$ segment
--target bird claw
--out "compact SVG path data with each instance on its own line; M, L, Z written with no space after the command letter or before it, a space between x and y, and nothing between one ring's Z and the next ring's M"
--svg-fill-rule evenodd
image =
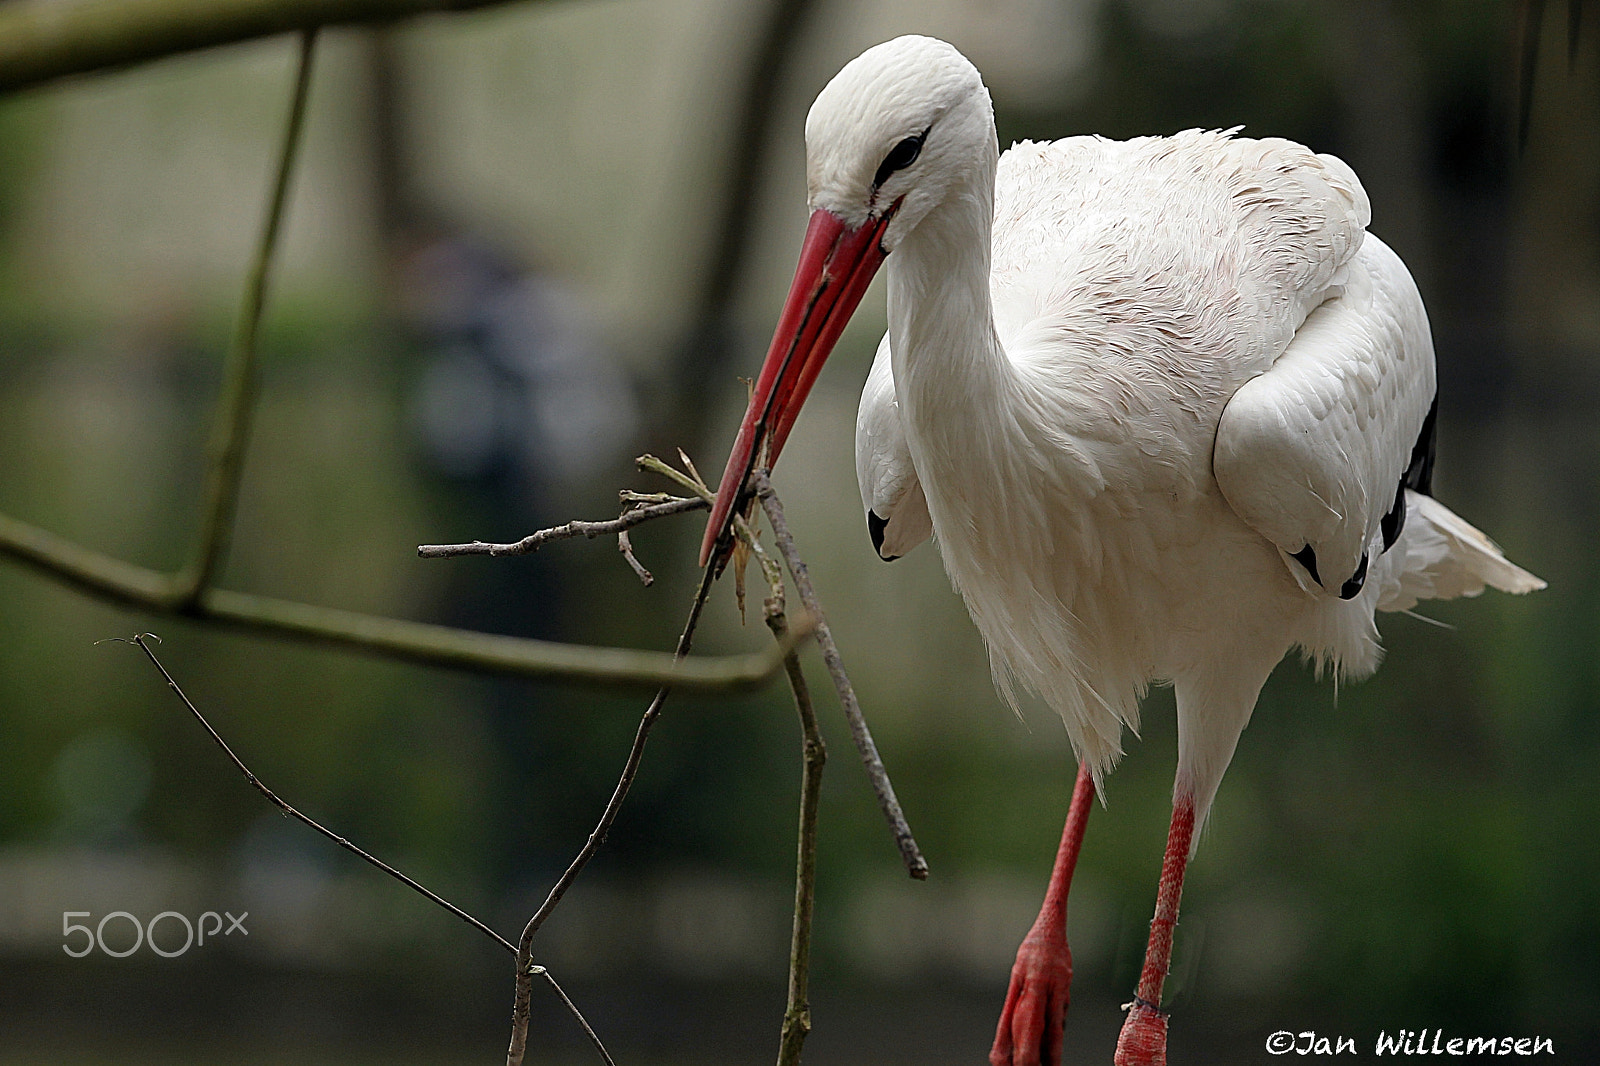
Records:
M1062 928L1041 930L1037 925L1020 946L1012 971L1009 989L989 1059L991 1066L1059 1066L1072 972L1071 955Z

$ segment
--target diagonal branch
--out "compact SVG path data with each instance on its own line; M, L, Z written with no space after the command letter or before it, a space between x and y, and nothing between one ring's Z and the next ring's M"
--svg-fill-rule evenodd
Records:
M510 951L515 951L511 943L479 920L343 837L336 834L283 800L254 775L185 693L154 653L148 642L152 638L159 642L160 638L152 633L140 633L131 638L109 638L115 641L134 644L141 649L162 675L168 686L184 704L230 761L254 788L286 815L295 819L448 911Z
M131 638L109 638L113 641L137 645L155 666L171 689L200 723L214 742L251 785L280 810L451 913L487 936L514 955L517 949L513 944L481 921L398 870L390 866L345 838L336 834L283 800L254 775L181 688L150 647L150 638L160 642L160 638L153 633L140 633ZM584 1031L608 1066L616 1066L600 1039L581 1011L545 967L533 967L533 972L545 979Z
M313 27L301 35L296 77L274 181L246 285L246 290L226 364L224 386L217 405L210 447L210 459L202 506L199 544L194 562L177 578L178 596L185 605L193 604L213 579L226 553L237 505L238 493L256 391L255 358L270 272L281 229L290 184L302 138L317 32Z

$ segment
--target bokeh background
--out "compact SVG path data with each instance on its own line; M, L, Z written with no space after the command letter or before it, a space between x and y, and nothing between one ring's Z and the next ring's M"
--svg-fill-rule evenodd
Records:
M1441 374L1438 494L1551 584L1539 595L1435 604L1383 622L1389 661L1373 680L1336 689L1292 660L1278 668L1240 745L1187 886L1173 981L1173 1063L1264 1062L1273 1030L1353 1035L1365 1056L1380 1029L1553 1037L1561 1062L1600 1061L1600 682L1596 384L1600 384L1600 9L1585 22L1569 66L1564 5L1545 27L1525 150L1517 149L1517 8L1496 0L788 0L549 0L323 36L282 263L266 320L261 399L224 586L334 606L559 640L669 649L692 591L699 519L660 521L633 536L659 583L643 589L606 541L562 543L528 559L419 561L417 543L517 537L543 524L612 513L618 487L657 490L630 457L682 447L716 470L786 286L805 218L801 121L830 74L865 47L905 31L945 36L976 61L994 94L1002 142L1094 132L1116 137L1238 125L1340 154L1364 178L1378 232L1411 265L1432 315ZM589 831L613 785L645 697L415 667L216 631L102 605L9 561L0 566L0 1062L493 1062L504 1053L509 960L477 934L273 812L226 764L133 648L93 641L155 628L168 665L260 776L291 801L513 935ZM0 510L145 566L176 569L192 547L207 424L287 105L295 45L280 37L28 91L0 100ZM832 752L823 795L811 1063L982 1062L1015 947L1041 899L1075 767L1058 721L1037 706L1016 718L993 694L981 645L930 546L889 568L870 552L851 466L854 401L884 320L879 292L869 294L792 440L777 483L933 878L906 880L820 673L816 691ZM623 1063L721 1064L773 1055L782 1011L799 771L798 728L785 690L672 702L607 844L536 946ZM1175 745L1170 694L1159 690L1090 827L1071 906L1076 977L1067 1061L1107 1062L1142 952L1167 821ZM248 931L173 959L64 956L61 913L249 911ZM592 1061L580 1032L540 990L530 1047L539 1063ZM767 646L719 591L696 649L713 654Z

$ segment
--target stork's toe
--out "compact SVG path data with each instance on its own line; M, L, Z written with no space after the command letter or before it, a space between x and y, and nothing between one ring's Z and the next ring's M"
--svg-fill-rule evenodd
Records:
M1063 931L1056 929L1041 930L1036 926L1020 947L1012 972L1010 985L989 1059L991 1066L1059 1066L1072 972L1071 957Z

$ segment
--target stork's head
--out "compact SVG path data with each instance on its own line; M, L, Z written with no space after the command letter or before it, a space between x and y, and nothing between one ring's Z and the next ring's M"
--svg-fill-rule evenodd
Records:
M977 178L991 181L995 154L992 104L977 70L951 45L932 38L906 35L868 50L845 66L816 98L806 122L808 200L812 213L792 286L723 477L701 551L702 566L728 542L729 515L765 444L766 463L774 462L818 373L881 263L939 204Z
M976 68L950 44L924 36L905 36L871 48L845 66L820 93L809 112L806 124L808 202L813 211L827 211L852 229L893 213L879 243L887 254L955 187L983 165L983 143L994 144L991 100Z

